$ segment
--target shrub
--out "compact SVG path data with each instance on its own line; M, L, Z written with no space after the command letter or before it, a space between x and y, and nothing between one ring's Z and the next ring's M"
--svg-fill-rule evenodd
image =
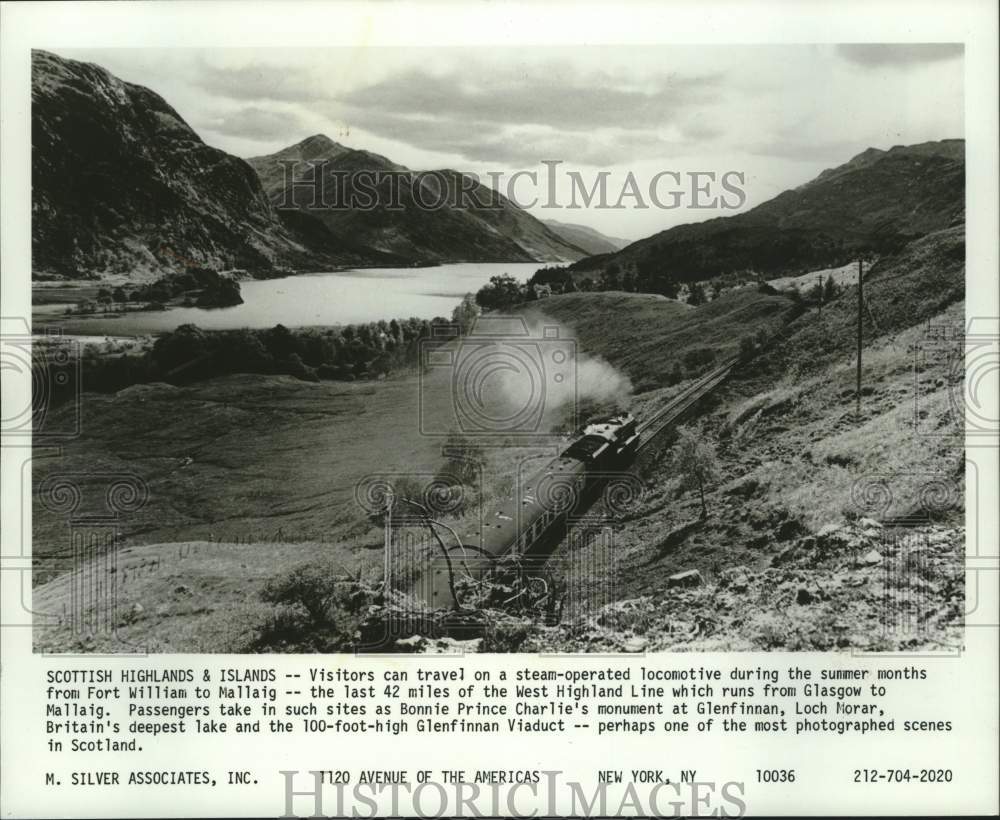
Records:
M714 349L701 347L703 348L694 348L686 352L683 358L684 367L689 371L696 372L713 363L716 355Z
M480 647L480 652L498 653L509 653L518 652L527 639L531 637L535 626L529 621L520 621L504 618L500 619L488 621L486 627Z
M331 606L338 594L343 591L343 579L336 576L329 567L312 564L304 564L283 575L268 581L262 593L262 598L269 603L301 608L314 624L324 624L328 622Z
M257 629L257 636L253 643L253 649L266 650L279 647L291 650L324 651L350 651L357 648L358 634L364 613L381 599L381 591L365 584L358 577L347 577L338 566L327 563L302 564L268 582L261 593L261 599L276 607Z

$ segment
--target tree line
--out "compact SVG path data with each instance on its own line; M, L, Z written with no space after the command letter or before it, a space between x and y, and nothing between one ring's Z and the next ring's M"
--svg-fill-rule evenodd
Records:
M87 347L82 355L79 385L71 378L57 387L55 402L72 398L79 391L113 392L135 384L154 382L182 383L237 373L289 375L305 381L374 379L384 377L396 370L418 366L422 341L445 341L456 334L456 327L448 320L439 317L432 320L411 319L354 324L333 328L308 328L292 330L280 324L268 329L250 329L206 331L192 324L186 324L158 337L152 346L139 354L128 352L109 354ZM44 370L45 362L39 358L34 367ZM35 375L44 380L44 371Z
M168 274L151 283L132 286L103 287L98 290L95 299L82 301L73 308L67 308L67 313L93 314L99 310L164 310L169 302L178 301L185 306L209 308L234 306L243 303L239 282L234 278L222 275L216 271L204 268L191 267L182 272Z

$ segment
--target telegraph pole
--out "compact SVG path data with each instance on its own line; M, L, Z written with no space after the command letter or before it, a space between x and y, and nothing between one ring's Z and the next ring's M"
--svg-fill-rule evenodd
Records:
M821 273L817 278L818 280L818 285L819 289L818 294L818 313L821 318L822 313L822 309L824 298L823 281Z
M863 261L859 257L858 264L858 285L857 289L858 295L857 332L857 360L856 383L856 414L858 419L860 419L861 413L861 390L862 368L862 338L863 300Z

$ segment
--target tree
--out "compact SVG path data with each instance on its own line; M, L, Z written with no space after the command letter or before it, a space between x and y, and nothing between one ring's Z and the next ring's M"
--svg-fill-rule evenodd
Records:
M481 309L477 303L476 298L473 294L467 293L459 304L453 311L452 316L452 320L460 329L460 333L464 335L468 333L476 317L480 315Z
M153 345L152 352L152 358L160 369L168 374L174 370L191 364L202 358L208 351L208 338L203 330L192 324L182 324L175 331L160 336Z
M691 489L697 488L700 496L702 520L707 518L708 513L705 498L705 486L718 479L721 472L714 446L697 431L681 425L677 431L677 439L673 452L673 467L680 475L685 486Z
M617 263L611 263L604 272L602 280L602 286L603 290L618 290L620 287L620 268Z
M680 289L680 284L670 277L663 277L651 289L652 292L657 293L672 299L677 299Z
M294 336L288 328L281 324L277 324L275 327L265 331L263 340L268 353L276 359L287 359L292 353L296 351L296 340ZM345 339L347 329L345 327Z
M319 378L314 368L306 366L299 354L293 352L287 358L286 363L289 374L303 381L319 381Z
M824 300L827 301L833 299L837 294L838 289L835 280L831 274L826 280L823 288Z
M475 301L483 310L508 310L523 300L521 287L517 280L508 274L491 276L489 284L483 286L476 294Z
M129 297L121 286L115 288L112 294L113 301L121 305L127 302Z
M703 304L706 302L706 297L703 285L698 282L692 282L689 286L688 298L687 299L688 304L695 306Z

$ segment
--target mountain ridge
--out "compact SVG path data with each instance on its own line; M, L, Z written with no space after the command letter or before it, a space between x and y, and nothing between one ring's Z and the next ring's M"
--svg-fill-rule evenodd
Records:
M672 227L630 244L619 252L583 260L570 267L580 271L608 270L612 265L633 270L648 284L667 279L682 282L741 272L776 275L837 266L862 253L892 253L919 237L964 221L964 140L944 140L888 149L867 149L839 167L827 169L813 179L741 213Z
M489 194L498 207L475 215L451 209L413 211L400 222L393 213L327 214L300 207L276 207L271 195L285 184L283 162L333 160L337 170L380 170L408 177L413 172L378 154L341 145L322 134L313 135L268 157L245 160L208 145L162 96L148 88L122 80L103 67L35 49L32 54L32 274L37 278L120 278L144 282L189 268L244 269L256 277L344 267L403 266L458 261L575 261L587 254L499 195ZM450 170L436 173L449 189L469 189L472 179ZM472 186L481 197L487 190L478 184ZM411 183L406 190L411 203L415 192Z
M631 240L610 236L588 226L574 223L566 223L552 219L545 219L541 221L561 237L584 250L590 255L616 252L631 244Z
M320 133L272 154L248 158L272 203L284 210L287 204L314 217L336 233L352 236L367 246L425 263L510 261L515 262L572 262L587 256L586 251L559 236L542 222L472 176L452 169L414 171L372 152L344 147ZM316 167L304 167L287 177L288 159L316 163ZM320 190L331 206L316 208ZM343 207L354 202L370 203L362 207ZM321 168L321 177L315 177L316 168Z
M360 247L307 220L282 216L272 207L253 168L243 160L206 144L168 102L150 89L121 80L99 65L64 58L38 49L32 55L32 269L34 274L90 278L119 274L135 280L149 279L190 267L244 268L258 275L270 275L287 267L318 269L332 266L385 263L392 258Z

